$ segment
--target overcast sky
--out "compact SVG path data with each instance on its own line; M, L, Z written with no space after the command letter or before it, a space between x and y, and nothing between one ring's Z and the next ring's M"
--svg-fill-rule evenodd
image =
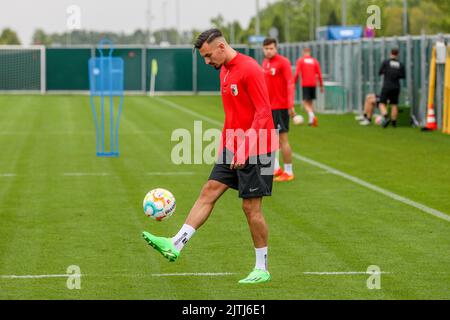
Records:
M101 31L123 31L129 33L139 28L144 30L146 26L146 19L147 3L152 2L152 29L158 29L164 26L164 7L165 7L166 27L175 27L177 22L175 11L177 1L180 5L180 24L182 31L193 28L202 29L210 27L210 19L221 13L227 22L237 19L243 27L247 27L251 17L256 14L256 0L130 0L126 1L119 0L0 0L0 29L9 27L18 32L22 44L30 44L33 31L37 28L41 28L48 32L62 32L67 30L67 22L69 15L66 11L69 6L76 5L81 9L81 23L82 29ZM273 3L279 0L259 0L261 9L269 3Z

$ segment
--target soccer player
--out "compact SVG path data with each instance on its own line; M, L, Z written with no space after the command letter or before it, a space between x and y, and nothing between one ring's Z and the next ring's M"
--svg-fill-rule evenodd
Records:
M175 261L187 242L209 217L217 200L230 188L238 190L239 196L242 200L242 208L246 216L255 248L256 262L253 271L244 279L238 282L250 284L267 282L271 278L268 268L268 228L262 212L262 197L271 195L273 179L272 156L276 150L278 140L272 118L269 98L263 70L254 59L236 51L228 44L220 30L212 29L200 33L193 48L198 49L206 64L220 70L220 79L222 100L225 113L225 118L218 160L201 192L179 232L172 238L157 237L147 232L143 232L144 239L170 261Z
M383 84L380 96L380 110L383 117L382 127L385 128L392 122L392 126L396 128L398 112L398 104L400 92L400 79L405 79L405 69L403 64L398 61L399 50L395 48L391 50L391 57L383 62L379 71L379 76L383 75ZM391 117L389 118L386 105L389 103L391 107Z
M295 117L292 81L292 74L290 61L285 57L277 53L277 40L272 38L266 38L263 43L263 50L265 58L262 64L265 74L266 83L268 88L274 124L279 134L279 144L283 158L284 170L280 167L279 161L277 155L275 158L275 164L274 171L275 181L290 181L294 179L292 164L292 150L288 140L289 122L290 116Z
M294 80L294 84L296 84L300 75L301 75L301 80L303 103L306 110L308 114L309 120L308 124L311 126L318 127L318 120L314 113L314 106L313 102L316 98L317 77L318 78L321 92L324 92L323 86L323 82L320 65L318 61L314 58L310 56L311 52L310 48L303 48L303 56L297 60L295 73Z
M356 116L355 119L356 120L360 121L360 125L365 126L367 126L371 124L372 117L374 112L375 107L379 108L380 100L380 96L373 93L368 93L365 100L364 110L364 114Z

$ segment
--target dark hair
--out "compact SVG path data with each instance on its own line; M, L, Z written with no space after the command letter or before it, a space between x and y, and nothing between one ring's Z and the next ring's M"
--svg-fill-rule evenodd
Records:
M196 49L200 49L203 45L205 42L209 44L210 43L216 39L223 36L222 32L218 29L213 28L205 31L200 34L194 44L194 50Z
M399 49L398 48L395 48L391 49L391 54L395 56L398 56L399 54Z
M267 46L272 44L276 44L274 45L277 46L277 40L273 38L266 38L263 42L263 46Z

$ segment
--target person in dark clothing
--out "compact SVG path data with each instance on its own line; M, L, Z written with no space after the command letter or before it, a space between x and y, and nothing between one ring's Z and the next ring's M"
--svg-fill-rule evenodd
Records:
M380 69L379 74L384 76L383 80L383 84L380 96L380 102L379 106L382 116L383 116L382 127L385 128L392 122L393 127L396 127L398 112L398 104L400 92L400 79L405 79L405 68L403 64L398 61L399 49L391 49L391 57L383 62ZM391 117L388 116L387 104L391 105Z

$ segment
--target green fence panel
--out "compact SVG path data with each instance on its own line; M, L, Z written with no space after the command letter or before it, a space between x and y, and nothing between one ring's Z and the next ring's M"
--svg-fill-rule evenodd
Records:
M91 58L91 49L89 48L82 49L72 48L46 48L46 66L47 86L47 90L89 90L88 60Z
M142 91L142 48L115 48L112 55L115 57L121 57L124 61L124 89L130 91ZM103 56L108 56L109 49L103 49ZM96 48L95 52L97 57L100 56L100 52Z
M193 68L192 49L188 48L151 48L147 50L146 86L148 91L150 87L151 69L151 63L152 59L156 59L158 64L158 73L155 82L155 91L193 91L193 85L192 74Z

